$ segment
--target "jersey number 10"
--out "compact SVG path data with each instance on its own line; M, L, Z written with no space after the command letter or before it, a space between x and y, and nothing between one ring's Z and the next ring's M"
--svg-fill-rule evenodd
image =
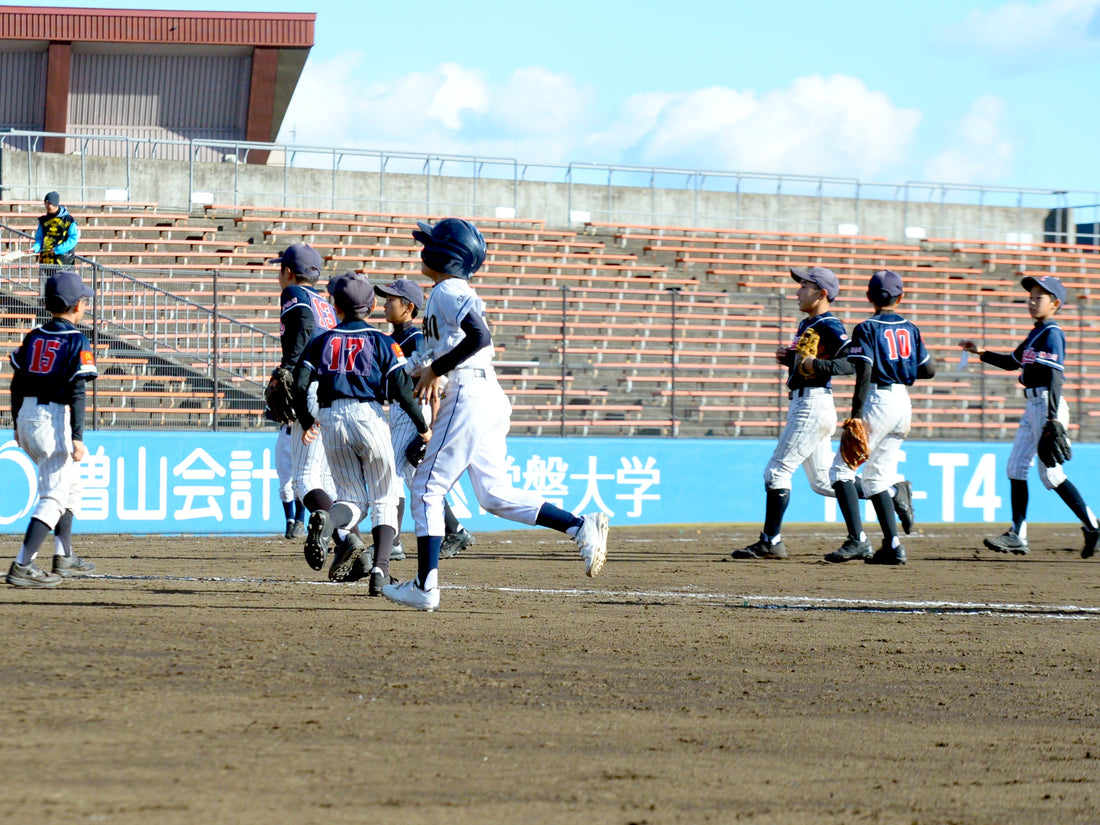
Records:
M904 329L888 329L883 332L887 345L889 360L898 360L899 356L904 359L910 357L912 353L912 342L910 330Z

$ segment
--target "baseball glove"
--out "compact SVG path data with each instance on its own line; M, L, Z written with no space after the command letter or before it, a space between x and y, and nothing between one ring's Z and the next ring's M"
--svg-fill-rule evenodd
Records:
M804 377L809 377L813 375L812 362L818 355L820 336L816 329L810 327L803 332L798 341L795 348L795 366L798 372Z
M405 456L410 466L417 467L423 460L427 451L427 443L417 434L409 443L405 449Z
M264 391L265 404L273 421L282 424L289 424L296 421L292 398L293 390L293 374L288 368L280 367L274 370Z
M870 453L868 435L866 428L862 420L850 418L844 421L839 451L842 458L850 468L856 469L868 459Z
M1072 457L1072 449L1065 429L1061 423L1056 420L1048 420L1044 426L1038 444L1037 452L1040 460L1046 467L1053 467L1069 461Z

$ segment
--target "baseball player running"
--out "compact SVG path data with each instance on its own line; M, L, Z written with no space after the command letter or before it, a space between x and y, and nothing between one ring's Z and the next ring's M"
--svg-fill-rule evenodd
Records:
M55 271L45 282L44 304L54 319L28 333L17 351L9 357L14 371L11 384L11 407L15 421L15 440L38 466L38 502L25 534L23 544L6 577L7 584L27 588L51 588L65 578L92 572L95 566L72 552L71 536L73 520L80 489L76 465L88 454L82 438L85 415L85 383L98 377L91 345L76 326L82 320L92 292L75 271ZM52 573L47 573L35 564L38 551L52 529L56 537Z
M442 501L462 473L467 471L477 499L486 511L517 522L548 527L571 536L578 547L588 576L598 576L605 563L609 518L603 513L579 516L560 509L530 491L513 488L506 467L506 437L510 424L511 405L497 381L492 362L495 350L483 316L485 306L468 281L486 259L485 239L473 224L457 218L445 218L434 226L422 222L413 236L421 245L422 273L434 283L427 305L424 329L428 347L419 369L416 396L423 402L440 401L426 455L414 475L411 504L416 528L418 552L418 575L414 580L385 586L382 593L394 602L426 611L439 609L438 563L444 531Z
M1036 323L1022 343L1011 354L988 351L969 339L958 343L966 351L979 355L981 361L1004 370L1021 370L1020 379L1027 401L1008 461L1007 472L1010 482L1012 524L1003 535L985 538L984 546L997 552L1023 555L1029 552L1026 517L1029 496L1027 478L1037 452L1039 456L1039 477L1044 487L1055 491L1083 524L1084 544L1081 555L1086 559L1094 555L1100 533L1096 517L1084 501L1078 489L1066 476L1062 463L1070 457L1069 442L1065 432L1069 422L1068 407L1061 393L1064 375L1066 347L1065 334L1054 318L1066 299L1065 287L1053 276L1025 277L1020 284L1029 292L1028 311ZM1044 448L1045 437L1064 441L1064 453L1051 457Z
M278 282L281 288L280 305L280 333L282 357L278 368L293 370L297 365L309 341L318 332L336 327L337 319L332 306L317 290L315 285L321 274L323 261L319 253L308 244L293 244L269 262L280 265ZM291 425L291 456L294 494L310 512L332 509L333 503L330 492L335 488L321 440L305 441L301 421L293 421ZM311 543L307 538L304 551L308 565L316 571L323 568L328 552L328 545L322 548ZM310 389L309 400L312 419L317 415L316 389Z
M309 542L326 548L334 532L339 541L328 577L345 582L366 546L352 530L370 508L375 555L370 569L369 594L378 596L388 577L390 555L396 534L398 489L389 429L382 405L392 399L402 406L425 442L431 433L413 396L413 383L404 368L405 360L395 341L365 322L375 303L373 287L364 274L352 272L333 278L328 285L340 323L333 329L323 331L310 341L294 374L294 407L304 430L304 440L315 443L320 432L336 486L337 501L332 507L314 510L309 522ZM318 416L315 421L306 395L315 378L317 383Z
M424 296L421 287L410 279L399 279L385 286L375 286L375 293L383 298L385 318L392 326L392 335L407 359L424 350L424 336L413 321L424 308ZM398 477L405 482L399 488L399 497L397 524L399 532L405 509L404 486L411 487L416 465L410 459L410 444L422 444L421 439L412 421L397 404L389 407L389 421ZM462 526L454 514L448 502L444 500L445 535L440 552L441 558L451 558L475 542L474 536ZM398 539L390 560L400 560L406 557ZM430 415L431 409L426 404L421 409L426 418ZM422 459L423 452L412 451Z
M730 554L733 559L784 559L788 555L781 536L782 521L790 499L792 476L800 465L805 469L811 488L821 496L836 497L829 481L829 470L834 456L830 440L838 421L831 389L832 376L852 374L855 369L846 357L851 342L843 325L828 309L839 294L839 282L832 270L816 266L806 270L791 267L790 274L798 285L797 297L799 308L807 317L800 321L794 343L776 350L777 361L790 369L787 381L790 403L786 424L764 473L766 497L765 523L758 541ZM906 533L911 531L913 516L909 481L899 481L892 489L895 509Z
M845 462L843 451L838 452L830 469L830 478L849 533L840 549L824 556L826 561L838 563L860 558L871 564L904 565L907 557L899 538L888 487L896 476L900 448L911 427L912 410L907 388L917 379L932 379L935 369L917 326L897 313L896 309L904 293L902 278L891 270L878 270L870 280L866 296L876 310L872 317L855 327L847 357L855 366L856 382L850 419L862 421L867 434L867 460L861 482L864 494L871 500L883 532L883 545L873 555L861 522L856 484L856 470Z

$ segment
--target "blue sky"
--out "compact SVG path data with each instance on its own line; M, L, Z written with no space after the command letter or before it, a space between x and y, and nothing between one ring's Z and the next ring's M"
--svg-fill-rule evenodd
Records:
M921 3L801 2L737 3L561 0L552 5L503 2L348 3L320 0L223 3L192 0L186 8L215 10L316 12L316 41L279 139L304 144L507 157L530 163L586 162L848 177L877 182L929 181L1100 192L1097 134L1100 110L1100 0L925 0ZM182 3L67 3L71 6L174 9Z

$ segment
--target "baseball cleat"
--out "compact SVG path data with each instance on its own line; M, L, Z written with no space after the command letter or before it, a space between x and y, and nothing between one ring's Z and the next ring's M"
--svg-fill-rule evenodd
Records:
M872 551L870 543L867 540L859 541L848 537L839 549L824 556L824 560L831 563L839 563L853 560L862 559L866 560L872 557Z
M27 588L49 588L56 587L62 580L61 576L47 573L38 567L33 561L27 565L21 565L13 561L6 576L6 583L13 586Z
M305 559L311 568L318 571L322 570L328 555L329 541L333 532L333 527L330 514L325 510L317 510L311 514L304 549Z
M95 570L95 564L82 558L75 554L69 556L63 556L55 555L53 559L52 572L56 575L66 578L89 574Z
M733 551L730 555L732 559L765 559L769 560L786 559L788 554L784 544L780 541L772 543L762 538L756 542L741 549Z
M989 549L999 553L1010 553L1018 555L1026 555L1029 551L1029 545L1027 540L1020 537L1012 530L1008 530L1003 535L992 537L986 537L983 542L984 546Z
M306 536L306 527L303 521L299 520L295 520L292 524L290 538L302 538Z
M440 547L440 559L452 558L468 547L476 543L475 537L467 529L463 528L459 531L445 536Z
M440 600L440 592L438 587L426 591L420 588L413 579L400 583L384 584L381 589L382 595L393 602L422 611L431 612L438 609Z
M403 545L400 541L395 541L392 547L390 557L390 561L401 561L407 558Z
M904 547L899 543L895 548L885 541L883 545L869 558L864 559L866 564L885 565L905 565L907 561L907 556Z
M287 520L284 535L284 539L288 539L288 540L293 538L294 520Z
M359 536L349 532L344 540L340 542L337 546L329 573L329 580L339 582L347 582L357 559L361 557L365 550L365 544Z
M376 567L370 571L369 586L369 596L376 597L382 595L383 588L387 585L397 584L397 580L386 574Z
M912 486L910 481L904 480L895 485L895 494L893 498L893 504L898 521L907 536L911 534L915 519L912 497Z
M1084 546L1081 552L1081 558L1091 558L1095 553L1098 541L1100 537L1100 528L1083 527L1084 539Z
M587 576L592 577L599 575L606 561L607 543L609 528L609 520L607 515L603 512L583 516L583 523L573 540L580 549L580 554L585 563L585 572Z

